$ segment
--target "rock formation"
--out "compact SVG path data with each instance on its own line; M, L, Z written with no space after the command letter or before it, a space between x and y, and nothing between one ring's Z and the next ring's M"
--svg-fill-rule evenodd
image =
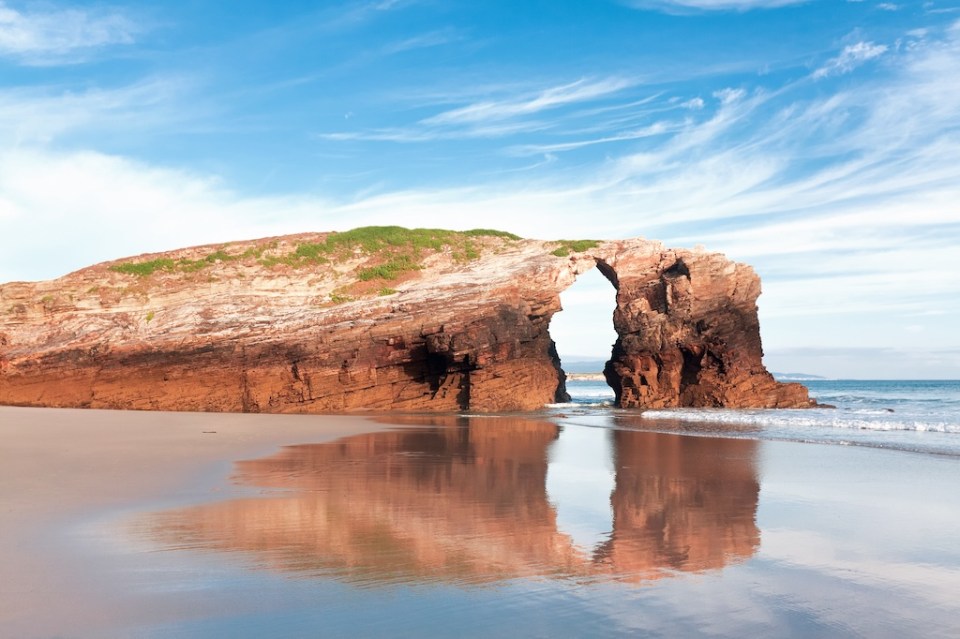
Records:
M563 373L547 326L560 308L559 294L582 272L597 266L618 291L614 324L619 337L604 372L622 407L797 407L811 405L804 386L777 383L763 367L756 303L761 283L752 269L714 253L671 249L644 239L597 242L550 242L522 239L492 231L454 232L375 227L342 233L308 234L187 249L100 264L51 281L0 285L0 405L245 412L435 411L503 411L535 409L566 397Z

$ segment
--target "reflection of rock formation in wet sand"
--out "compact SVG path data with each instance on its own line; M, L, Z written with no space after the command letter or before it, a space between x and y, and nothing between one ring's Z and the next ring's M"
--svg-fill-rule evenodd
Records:
M610 539L594 549L579 548L557 527L555 513L546 496L547 451L560 432L556 424L526 419L439 418L416 421L434 426L358 436L330 444L292 446L271 457L239 463L237 482L284 491L276 496L235 500L157 514L148 522L149 534L164 544L180 548L248 552L261 567L374 583L424 581L479 583L519 577L602 577L634 581L659 576L663 569L686 571L713 569L751 556L759 540L754 518L759 489L753 464L754 441L702 439L628 431L615 433L617 479L612 499L615 515Z
M759 543L759 532L754 521L760 491L753 460L756 443L752 441L676 436L645 432L614 431L616 483L611 499L614 513L612 538L597 554L618 573L637 574L662 568L679 570L721 567L731 560L749 558Z

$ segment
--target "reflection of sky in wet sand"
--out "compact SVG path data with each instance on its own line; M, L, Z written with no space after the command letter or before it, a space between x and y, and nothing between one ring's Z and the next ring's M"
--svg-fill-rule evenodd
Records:
M5 506L0 533L7 541L0 590L0 637L332 637L536 636L643 637L959 637L960 579L960 459L863 448L766 441L726 444L722 439L614 431L626 412L585 415L566 408L559 427L538 420L412 418L389 438L349 438L327 447L299 446L234 466L237 485L225 488L222 474L231 467L218 451L245 450L252 457L277 449L235 443L263 430L260 442L321 441L345 419L1 409L0 424L17 436L5 439L0 487ZM588 467L603 456L598 432L607 438L613 474L584 490L572 479L563 487L558 463ZM91 503L93 494L114 505L120 495L141 496L120 511ZM179 489L147 489L157 475L181 478ZM594 499L604 502L582 517L581 534L576 510ZM40 520L23 507L50 508ZM224 423L250 419L251 430ZM215 498L222 503L185 508ZM596 430L568 438L588 426Z
M290 446L273 456L238 463L235 481L270 491L266 496L233 500L155 514L147 525L151 535L166 547L242 553L245 561L257 567L368 584L438 582L476 584L526 577L643 581L669 573L716 569L751 556L760 541L755 519L759 490L754 463L755 441L705 440L668 435L565 427L538 420L424 417L411 422L419 427L356 436L329 444Z
M615 472L613 466L612 431L595 428L568 428L562 430L557 440L550 446L546 486L548 499L555 509L558 528L567 533L579 548L590 550L608 540L612 532L613 518L611 495L614 490Z

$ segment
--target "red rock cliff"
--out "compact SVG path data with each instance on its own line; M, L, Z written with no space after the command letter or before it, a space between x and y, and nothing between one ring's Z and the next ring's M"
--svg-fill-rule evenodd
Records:
M350 241L350 234L310 234L187 249L93 266L52 281L0 285L0 403L37 406L212 411L329 412L364 410L530 410L565 397L564 379L548 329L551 316L560 309L559 295L579 274L597 265L618 290L614 322L619 338L604 372L622 407L709 406L748 407L793 407L811 404L802 385L777 383L763 367L756 304L761 284L752 269L717 254L666 249L659 243L641 239L573 245L482 234L464 235L442 231L424 244L420 236L390 235L388 242Z

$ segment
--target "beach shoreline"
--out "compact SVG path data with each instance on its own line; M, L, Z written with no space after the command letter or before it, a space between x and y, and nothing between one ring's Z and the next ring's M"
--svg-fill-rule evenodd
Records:
M661 455L692 447L710 455L710 443L679 433L634 433L591 427L548 413L508 417L439 415L316 416L138 412L0 407L0 513L0 566L4 575L17 575L0 586L0 637L43 637L201 636L236 630L238 621L253 614L250 628L234 636L256 636L278 617L289 620L288 637L319 628L310 603L320 591L347 620L331 630L334 637L368 621L375 634L417 636L437 621L430 605L420 613L405 611L407 626L397 627L388 610L406 586L354 590L334 580L295 578L257 567L237 554L161 547L131 533L130 524L145 514L237 499L272 499L277 492L238 484L237 461L269 458L290 447L369 437L390 429L471 428L469 420L510 433L524 420L556 423L558 432L581 433L593 441L616 432L633 441L657 441ZM710 619L730 619L730 626L708 634L731 636L782 629L790 610L766 610L757 621L726 613L763 605L762 596L789 597L814 617L781 636L812 636L824 630L818 618L826 618L837 635L890 631L900 617L932 636L948 636L957 609L950 594L957 588L958 558L951 545L960 506L947 481L959 460L870 448L759 440L749 445L717 445L716 451L756 450L748 459L730 462L756 478L759 499L754 516L760 541L753 555L724 568L658 581L655 590L625 586L612 599L661 596L667 601L730 596L729 612L723 597L707 613ZM516 587L516 580L476 591L451 583L435 591L473 606L477 597L492 597ZM825 585L849 579L847 586L864 591L847 599L820 595ZM681 610L672 618L694 636L707 620ZM601 588L582 594L592 608L607 610L611 595ZM893 592L909 595L881 616L869 613ZM918 617L911 606L919 597L934 606L925 618ZM565 598L563 579L540 583L535 592L556 588ZM498 622L518 624L532 611L517 609L518 619ZM626 626L613 626L605 634L618 637ZM912 526L923 526L926 537L916 538ZM676 457L678 470L694 458ZM920 492L909 487L913 480L928 487ZM477 626L475 633L506 629ZM491 464L496 458L478 457L476 463ZM535 608L549 617L550 605Z

